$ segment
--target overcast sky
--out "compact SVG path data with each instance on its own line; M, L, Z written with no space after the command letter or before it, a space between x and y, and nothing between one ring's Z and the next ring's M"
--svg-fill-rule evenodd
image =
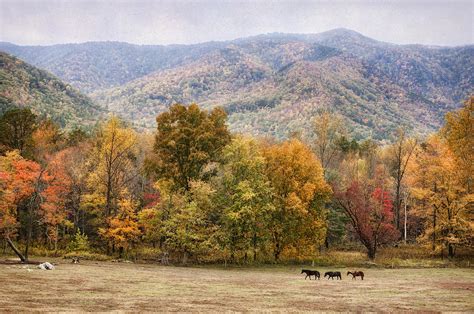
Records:
M316 33L336 28L343 27L355 30L375 39L399 44L414 43L437 45L461 45L474 43L474 0L462 1L387 1L383 0L373 1L297 1L255 0L251 1L207 0L179 1L122 0L0 0L0 40L25 45L49 44L109 40L143 44L195 43L214 40L225 40L272 32L299 33Z

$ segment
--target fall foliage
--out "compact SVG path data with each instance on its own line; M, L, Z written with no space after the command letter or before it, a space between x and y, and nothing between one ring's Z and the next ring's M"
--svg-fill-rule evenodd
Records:
M358 243L365 248L368 258L374 259L380 247L394 245L400 240L400 233L410 227L408 242L430 246L434 253L455 256L457 251L473 245L472 203L474 199L472 194L473 100L472 96L460 110L448 114L443 129L427 138L415 139L401 129L393 143L383 145L371 139L356 141L344 127L341 119L325 111L315 118L314 135L301 134L283 142L229 133L225 113L220 107L207 112L196 105L174 105L158 117L156 134L141 134L115 116L90 131L75 129L66 132L49 119L40 119L28 111L7 111L0 119L0 127L5 131L0 138L0 234L3 240L23 261L27 261L31 247L45 247L53 251L92 251L128 258L140 250L149 249L156 253L155 259L171 260L182 263L195 262L253 263L312 259L325 248Z

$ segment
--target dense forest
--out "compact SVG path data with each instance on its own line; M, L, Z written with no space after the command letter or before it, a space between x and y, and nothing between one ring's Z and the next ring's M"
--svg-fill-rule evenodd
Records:
M474 232L472 223L474 146L473 126L474 100L472 95L460 109L447 114L444 125L438 132L422 138L409 136L404 128L399 128L391 145L382 145L372 139L358 140L347 129L343 116L325 110L312 117L311 137L294 131L286 141L267 137L260 138L234 133L229 130L226 110L219 107L207 111L194 104L188 106L176 104L157 116L155 133L138 132L125 122L114 116L92 129L63 129L53 120L39 116L24 108L8 108L0 117L0 230L3 251L12 250L25 262L33 251L56 252L83 257L105 255L130 258L145 250L157 258L183 263L194 262L252 263L309 260L326 248L335 246L342 247L359 243L356 247L364 249L369 259L375 259L379 248L405 242L427 247L436 255L456 256L459 250L472 249Z

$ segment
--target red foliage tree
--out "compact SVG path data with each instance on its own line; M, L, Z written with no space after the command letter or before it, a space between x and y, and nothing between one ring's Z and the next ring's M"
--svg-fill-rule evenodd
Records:
M37 184L37 180L41 173L39 164L35 162L27 160L20 156L19 151L11 151L4 156L0 156L0 234L4 236L12 250L19 256L22 261L27 261L27 250L23 256L11 241L16 235L19 224L17 215L18 215L17 206L22 202L31 197L34 192Z
M336 201L344 210L346 214L350 219L350 223L362 244L367 248L367 254L370 259L374 259L378 246L384 244L394 241L398 238L398 231L392 226L393 216L393 205L389 192L381 187L354 180L346 190L336 193Z

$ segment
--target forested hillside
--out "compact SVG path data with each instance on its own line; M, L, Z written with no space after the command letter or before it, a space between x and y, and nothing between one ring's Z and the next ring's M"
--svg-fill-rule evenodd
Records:
M341 114L357 139L371 137L379 140L390 139L399 125L422 134L427 134L439 128L447 111L457 108L474 90L474 46L448 48L413 45L403 46L380 42L346 29L337 29L325 33L309 35L287 34L270 34L223 42L213 42L196 45L142 46L113 42L102 42L39 47L35 46L24 47L3 43L0 48L50 71L69 83L85 91L100 105L145 128L153 129L155 117L176 102L187 104L195 102L206 108L223 106L229 115L230 126L232 131L285 138L296 131L307 135L313 118L323 109Z
M49 118L56 122L62 127L70 128L74 126L85 126L95 124L105 111L96 105L86 96L77 91L74 87L64 83L47 72L34 67L16 58L5 53L0 52L0 112L3 112L12 107L29 108L38 115Z

